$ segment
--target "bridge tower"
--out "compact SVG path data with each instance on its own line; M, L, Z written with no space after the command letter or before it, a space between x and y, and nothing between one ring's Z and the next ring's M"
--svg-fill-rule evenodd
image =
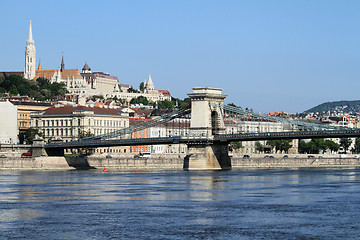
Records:
M196 88L193 88L193 93L187 95L191 98L191 114L190 135L202 139L201 143L193 144L188 144L188 152L184 162L184 169L193 170L216 170L231 169L231 162L228 153L228 143L213 142L214 134L220 134L225 132L225 127L224 123L223 110L218 107L211 106L211 103L222 104L227 95L222 94L222 89L203 87Z

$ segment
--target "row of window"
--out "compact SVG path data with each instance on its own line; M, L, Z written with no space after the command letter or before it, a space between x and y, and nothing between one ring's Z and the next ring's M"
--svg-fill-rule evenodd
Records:
M114 120L94 120L94 126L105 127L126 127L126 121ZM48 126L49 127L55 127L72 126L72 120L42 120L42 126L44 127ZM35 126L38 127L39 122L37 119L35 122ZM78 119L78 126L82 125L81 124L81 119ZM89 118L88 126L91 126L91 121Z
M29 116L29 114L22 114L20 112L19 116L19 119L30 119Z

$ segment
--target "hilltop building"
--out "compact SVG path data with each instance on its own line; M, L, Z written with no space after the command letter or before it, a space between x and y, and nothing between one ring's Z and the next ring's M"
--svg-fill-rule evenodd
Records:
M129 102L132 98L136 98L142 96L153 102L165 100L171 100L171 93L167 90L156 90L150 75L149 75L148 80L144 82L144 89L141 91L134 90L132 86L127 84L120 84L118 78L107 73L101 72L92 72L86 61L81 73L80 73L78 69L65 69L64 56L62 56L60 67L61 68L48 70L43 69L41 62L39 61L37 70L36 67L36 51L35 44L32 33L32 24L30 20L28 38L26 42L25 57L25 66L24 71L12 71L0 72L0 77L5 77L9 75L18 75L30 80L41 78L49 79L51 83L64 83L69 93L67 95L66 99L73 99L80 95L87 97L91 97L95 95L101 95L105 98L117 98ZM128 90L132 88L132 92Z
M110 97L114 92L120 92L119 82L117 77L116 76L112 76L107 73L99 72L92 72L90 67L88 65L86 61L81 74L81 75L87 85L87 87L86 96L89 97L95 95L101 95L105 97L106 98ZM123 85L124 87L125 88L126 85ZM129 87L125 89L127 90Z
M65 69L64 57L62 57L61 65L60 69L47 70L43 70L42 67L41 62L39 62L38 69L36 70L35 79L40 78L44 78L49 79L51 83L57 82L58 83L64 83L66 87L69 92L69 94L73 94L77 95L81 94L85 95L89 87L86 81L82 76L78 70L79 69Z
M150 75L149 74L148 80L144 82L144 88L142 91L136 92L132 92L124 91L121 87L121 91L115 91L108 97L116 97L119 99L125 100L129 102L132 98L136 98L140 96L144 96L145 97L150 101L154 102L166 100L171 101L171 95L169 91L167 90L156 90Z

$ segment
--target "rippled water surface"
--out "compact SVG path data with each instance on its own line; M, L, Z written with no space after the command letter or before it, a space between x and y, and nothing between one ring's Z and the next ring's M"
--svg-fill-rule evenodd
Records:
M211 171L201 172L173 171L113 171L103 172L98 170L49 172L45 171L0 171L0 239L225 239L360 239L360 168L335 169L294 169Z

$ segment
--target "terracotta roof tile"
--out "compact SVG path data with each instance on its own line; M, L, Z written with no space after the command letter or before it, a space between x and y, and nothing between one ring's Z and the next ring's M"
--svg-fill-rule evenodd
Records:
M117 109L102 108L96 107L76 106L77 107L69 106L65 106L63 107L53 107L49 108L44 111L44 115L59 115L70 114L74 112L75 111L92 111L95 113L93 114L106 115L118 115L120 114L122 109L119 108Z
M68 78L70 79L74 77L76 79L82 79L82 77L78 69L64 69L61 73L61 77L62 79L66 79ZM52 78L57 70L37 70L35 75L35 79L39 78L39 77L48 79Z
M159 90L157 91L161 93L165 96L171 96L170 92L167 90Z

